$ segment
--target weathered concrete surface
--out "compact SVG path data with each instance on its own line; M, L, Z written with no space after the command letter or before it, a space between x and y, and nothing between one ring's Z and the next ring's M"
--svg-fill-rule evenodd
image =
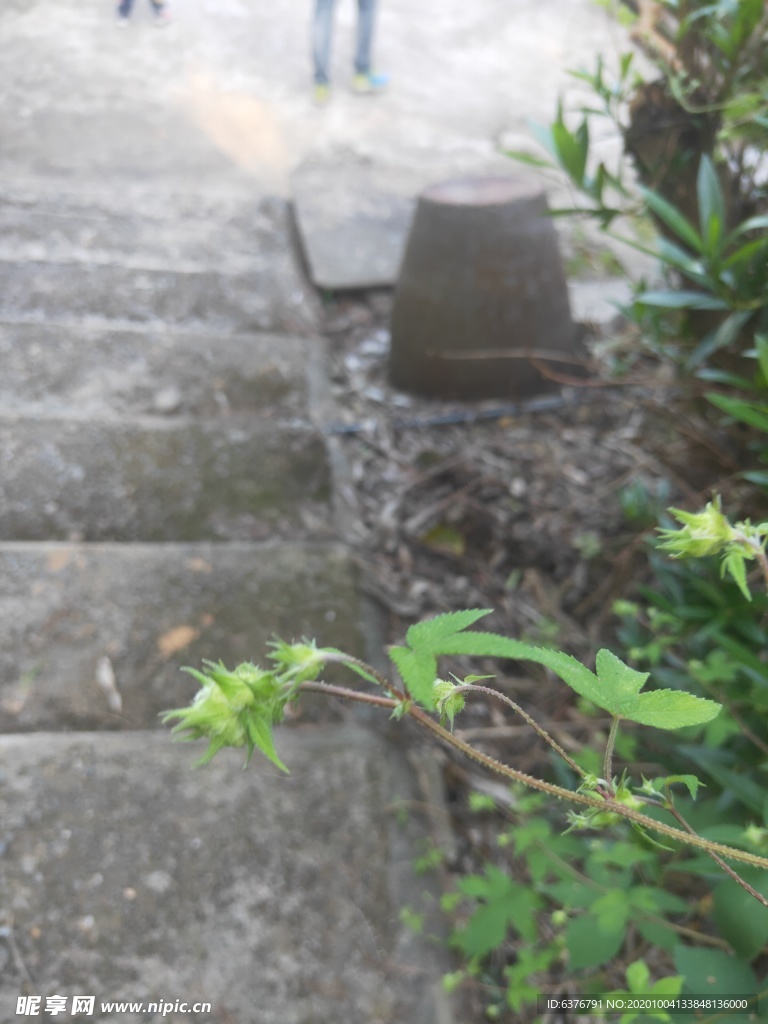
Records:
M333 645L364 656L363 615L350 558L342 546L310 544L144 545L66 545L50 544L0 544L0 731L155 727L159 711L187 703L198 689L192 678L180 672L181 665L197 666L205 658L230 664L265 659L267 643L276 634L287 640L315 637L322 646ZM116 711L115 699L97 681L99 659L106 657L111 661L122 706Z
M318 287L334 290L393 286L397 279L415 206L407 185L398 193L396 175L384 175L371 163L350 161L340 175L338 158L307 163L296 171L292 180L296 219L311 278Z
M316 727L311 730L278 730L277 744L292 773L286 777L257 757L244 773L241 756L228 751L199 772L190 770L203 745L173 745L168 734L48 735L0 737L0 907L17 956L0 939L0 1018L15 1021L16 999L23 992L45 996L95 995L98 1021L190 1021L223 1024L443 1024L449 1020L437 983L446 963L440 949L427 936L415 937L397 918L402 905L418 905L426 882L413 878L412 855L431 830L421 810L399 819L397 805L439 808L439 789L421 790L416 777L429 778L428 763L418 773L401 751L364 731ZM184 1014L98 1013L101 1000L211 1002L211 1013Z
M290 241L290 221L286 204L279 200L261 200L237 191L209 197L133 186L105 192L102 183L95 191L62 182L57 185L0 184L0 316L13 319L59 320L100 324L110 321L169 325L200 330L309 332L316 321L317 303L300 272Z
M245 412L284 420L306 417L316 378L322 373L323 344L319 339L267 334L231 336L220 334L173 333L145 328L114 330L68 325L0 322L0 404L4 412L50 418L58 415L101 418L148 415L222 417Z
M292 285L301 285L285 244L290 215L287 203L274 197L267 198L241 187L191 192L143 183L120 183L118 189L102 182L38 179L0 182L0 255L5 261L48 260L134 266L169 270L217 270L223 274L232 272L257 274L265 269L293 272Z
M3 317L43 322L52 320L98 326L110 322L156 326L161 322L174 328L236 332L281 331L288 333L311 329L300 294L285 290L281 281L270 271L223 275L214 270L186 271L89 263L56 263L41 261L21 263L0 261L0 313Z
M62 539L139 541L262 540L278 527L287 532L309 514L321 531L330 513L330 470L322 437L308 423L282 424L254 417L235 416L211 423L190 418L133 420L0 420L0 540Z

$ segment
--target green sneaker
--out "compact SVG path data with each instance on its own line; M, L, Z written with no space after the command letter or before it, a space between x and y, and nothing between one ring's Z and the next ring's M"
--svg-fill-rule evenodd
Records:
M387 89L389 82L389 76L381 73L376 73L359 73L354 76L352 84L352 91L358 95L375 95L383 93Z
M314 85L313 96L314 104L319 107L325 106L329 103L331 96L330 86L326 83L317 83Z

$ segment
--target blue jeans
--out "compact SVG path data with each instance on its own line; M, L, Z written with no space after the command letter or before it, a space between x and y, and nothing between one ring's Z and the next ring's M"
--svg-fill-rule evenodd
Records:
M121 0L121 1L118 7L118 12L121 17L128 17L130 14L133 6L134 0ZM150 0L151 5L156 12L162 10L164 5L162 0Z
M314 68L314 76L316 84L328 84L330 77L330 64L334 6L335 0L316 0L312 37L312 48ZM358 0L358 14L355 59L355 71L359 74L369 74L371 65L371 54L376 0Z

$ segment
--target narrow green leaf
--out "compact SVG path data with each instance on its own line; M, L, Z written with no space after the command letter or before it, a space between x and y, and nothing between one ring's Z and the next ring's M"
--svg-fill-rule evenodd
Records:
M738 268L737 272L743 272L738 264L748 264L763 256L768 249L768 241L764 238L757 238L749 241L730 254L721 264L721 272L724 270L733 270L733 268Z
M704 248L702 238L691 223L670 203L657 193L642 186L640 190L646 203L659 219L676 234L678 238L699 254L703 254Z
M689 252L677 245L661 237L658 243L658 254L662 262L679 270L697 283L703 285L710 285L711 279L706 272L704 263L699 259L691 256Z
M760 334L755 336L755 348L759 366L762 374L765 386L768 386L768 335Z
M710 402L739 421L744 422L768 433L768 406L754 403L745 400L710 392L704 395Z
M712 258L717 258L722 247L725 218L724 200L719 180L712 161L705 155L700 160L697 178L697 193L701 236L705 243L705 251Z
M556 170L555 166L550 160L546 160L521 150L505 150L504 155L518 162L539 168Z
M575 133L571 133L563 122L559 120L552 125L551 131L559 162L577 186L583 186L589 144L588 129L584 120Z
M693 369L707 359L715 352L731 346L736 340L740 332L753 314L752 310L739 311L729 314L715 330L707 334L695 349L685 364L687 368Z
M649 291L640 293L636 298L637 302L647 305L676 309L721 310L728 310L729 306L727 302L713 295L702 292L688 291L673 291Z
M768 214L764 215L760 215L750 218L738 225L728 237L726 241L726 246L730 248L731 243L744 234L754 230L759 230L768 228Z

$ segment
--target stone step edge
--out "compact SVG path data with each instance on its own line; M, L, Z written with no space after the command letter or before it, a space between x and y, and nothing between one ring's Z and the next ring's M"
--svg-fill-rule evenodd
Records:
M0 312L0 331L5 327L37 328L41 327L68 331L75 328L79 331L93 334L116 333L146 334L151 331L172 338L211 339L224 346L243 344L257 340L264 342L274 340L277 345L287 340L318 346L323 342L317 333L285 333L273 330L233 331L222 338L221 331L189 328L185 326L176 326L166 321L157 321L157 327L152 327L145 322L130 320L121 321L105 319L103 324L96 322L96 317L90 317L86 323L78 319L66 320L35 316L9 316Z
M178 276L208 274L212 276L228 278L241 278L250 274L259 272L257 247L252 253L242 252L234 256L229 254L213 268L210 260L199 262L181 259L166 261L134 258L118 249L97 251L91 250L69 251L62 255L42 256L38 254L24 255L24 246L30 247L33 243L23 243L12 252L4 253L0 246L0 270L2 265L16 267L36 265L40 267L100 269L115 268L136 272L174 274Z

